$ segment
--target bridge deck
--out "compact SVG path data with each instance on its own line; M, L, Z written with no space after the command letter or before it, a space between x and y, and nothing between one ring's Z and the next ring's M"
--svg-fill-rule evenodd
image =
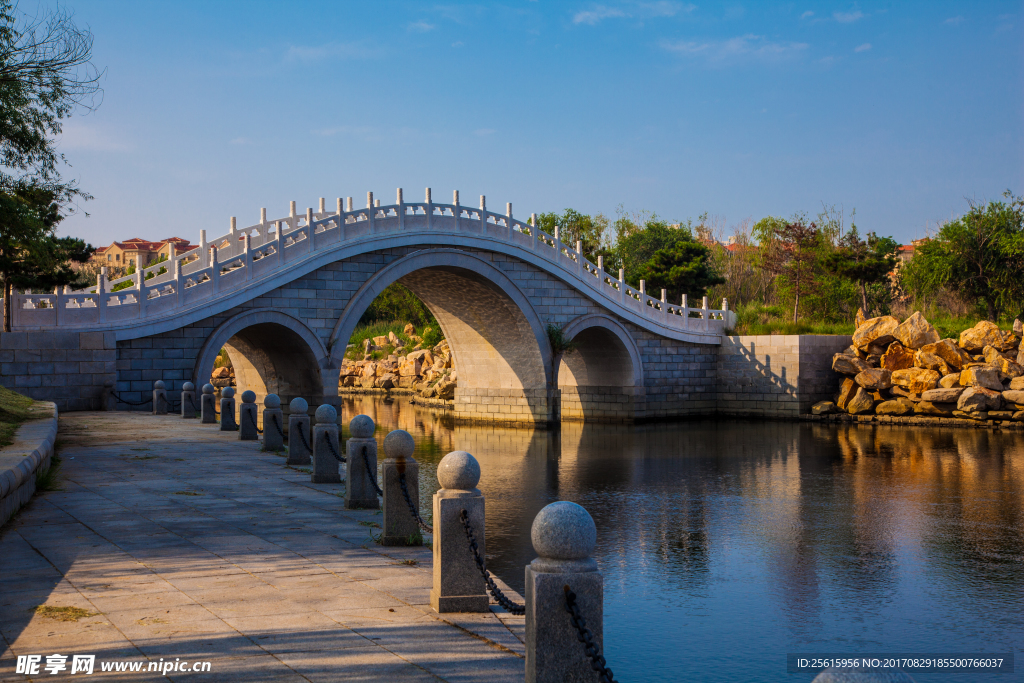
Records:
M429 606L431 555L429 549L382 549L369 539L378 514L342 510L341 485L311 485L307 474L284 467L282 457L258 452L258 445L181 418L121 413L73 413L61 418L60 453L63 458L63 490L37 496L0 534L0 626L3 637L0 679L7 680L19 655L81 654L96 654L97 662L117 660L147 661L211 661L212 680L273 681L396 680L521 681L524 674L523 618L500 613L438 616ZM81 608L96 614L73 622L56 621L30 611L39 605ZM169 673L171 680L195 675ZM138 680L138 674L122 674L125 680Z

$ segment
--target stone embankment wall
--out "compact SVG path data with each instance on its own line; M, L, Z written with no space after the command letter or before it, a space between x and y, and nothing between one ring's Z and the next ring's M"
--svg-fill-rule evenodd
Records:
M54 402L60 410L100 410L104 382L117 380L118 349L113 332L78 332L40 331L36 332L13 332L0 334L0 384L36 400Z
M726 336L718 351L716 412L721 415L779 417L795 417L808 411L815 402L832 397L839 375L831 369L832 356L850 346L850 335L764 335L760 336Z

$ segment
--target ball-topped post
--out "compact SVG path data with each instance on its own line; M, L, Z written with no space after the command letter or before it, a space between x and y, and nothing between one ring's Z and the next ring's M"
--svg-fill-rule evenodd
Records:
M310 464L312 452L310 430L310 418L308 414L308 404L301 396L292 400L289 405L288 432L288 457L286 464L290 466L301 466Z
M541 683L570 680L598 680L566 608L566 586L575 596L575 603L589 628L598 647L603 646L603 579L592 556L596 543L596 525L586 509L572 502L560 501L548 505L537 514L531 529L531 540L538 557L526 567L526 680Z
M350 437L346 445L347 451L345 509L379 509L380 505L377 494L377 443L374 438L375 426L373 419L366 415L361 414L354 417L349 424Z
M333 406L325 403L318 407L314 415L316 422L313 431L312 455L313 461L313 471L310 478L313 483L341 483L341 478L339 469L341 454L337 412Z
M484 580L478 568L466 535L465 522L469 525L477 543L480 556L485 558L485 498L477 487L482 473L477 459L466 451L455 451L446 455L437 466L437 478L442 487L433 497L434 540L433 545L433 581L430 596L431 605L438 613L455 612L489 612L489 601Z
M410 506L419 510L419 491L418 464L412 456L415 446L414 438L405 430L394 430L385 437L383 444L385 459L382 464L383 494L383 530L380 542L384 545L419 545L422 541L422 534Z
M276 394L270 393L263 399L263 451L280 451L284 449L284 420L280 397Z
M200 404L200 415L202 424L217 424L217 419L215 389L212 384L208 383L202 387L202 392Z
M180 414L183 419L194 419L197 415L197 407L195 399L195 385L191 382L187 381L182 384L181 399L181 405Z
M239 406L239 440L244 441L259 441L259 425L258 407L255 402L256 400L256 393L250 390L246 390L241 393L241 398L242 402Z
M222 388L220 406L220 431L238 431L238 425L236 421L235 410L235 390L231 386Z
M152 414L157 415L166 415L168 411L168 403L165 383L161 380L156 380L154 384L152 395Z

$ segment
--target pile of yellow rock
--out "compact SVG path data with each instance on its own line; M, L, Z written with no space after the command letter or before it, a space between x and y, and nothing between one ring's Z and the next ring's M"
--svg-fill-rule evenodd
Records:
M859 321L851 344L845 352L833 355L832 369L846 377L833 401L822 401L812 406L812 415L842 412L854 415L927 416L984 420L1024 420L1024 331L1020 320L1016 320L1012 330L1002 330L991 322L983 321L961 333L958 340L940 338L935 329L918 311L902 322L890 315Z
M403 355L401 345L385 358L378 360L367 359L355 361L345 359L342 365L339 387L357 390L367 390L380 389L388 391L397 390L415 394L424 398L453 399L458 377L452 366L452 358L447 339L430 349L417 349Z

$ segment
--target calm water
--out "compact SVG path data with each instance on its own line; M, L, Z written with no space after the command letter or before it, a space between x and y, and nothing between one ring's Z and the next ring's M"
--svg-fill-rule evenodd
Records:
M556 431L453 425L449 419L406 402L356 398L343 404L344 420L363 412L377 420L380 440L389 429L404 428L416 437L424 514L437 487L435 464L451 450L468 450L481 462L481 488L487 499L488 568L519 591L523 589L523 567L535 557L528 537L533 518L544 505L557 500L577 501L593 515L598 529L597 559L605 579L605 655L621 681L806 681L814 676L786 674L786 652L1019 652L1024 644L1024 436L978 430L943 430L727 420L637 426L567 425ZM1012 675L914 674L916 681L1023 680L1024 659Z

